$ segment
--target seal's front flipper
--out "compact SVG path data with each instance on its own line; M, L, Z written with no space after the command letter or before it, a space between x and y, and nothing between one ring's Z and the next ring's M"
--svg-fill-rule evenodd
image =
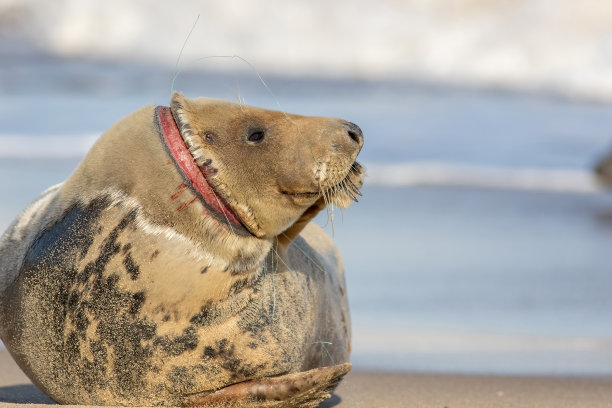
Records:
M307 371L268 378L243 382L229 386L207 395L195 394L187 397L181 404L188 406L217 407L222 408L238 407L251 408L315 408L323 400L329 398L333 389L342 378L353 366L349 363L314 369Z

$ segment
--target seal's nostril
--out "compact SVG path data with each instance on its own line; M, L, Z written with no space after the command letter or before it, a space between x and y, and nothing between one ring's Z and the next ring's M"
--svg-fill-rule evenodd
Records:
M347 126L348 128L347 133L350 138L357 144L361 144L363 140L363 134L361 130L358 126L353 123L349 122L347 122Z

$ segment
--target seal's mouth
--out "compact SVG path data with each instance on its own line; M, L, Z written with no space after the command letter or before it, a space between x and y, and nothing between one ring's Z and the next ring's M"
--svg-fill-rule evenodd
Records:
M349 206L351 202L358 202L357 196L362 196L360 189L363 183L364 167L356 161L353 162L344 178L337 183L329 187L319 189L310 191L289 191L281 189L280 192L288 197L293 201L299 203L304 202L318 198L323 197L326 204L335 204L341 207L345 208Z
M289 197L300 200L307 200L315 198L317 198L322 195L320 191L311 191L297 192L293 192L286 190L280 190L281 193Z
M216 190L213 187L206 177L208 172L206 166L198 166L195 160L186 145L175 121L170 107L158 106L156 110L157 123L159 127L160 134L167 149L185 180L187 185L191 188L210 214L214 216L220 221L230 224L231 230L241 235L254 235L241 219L223 196Z

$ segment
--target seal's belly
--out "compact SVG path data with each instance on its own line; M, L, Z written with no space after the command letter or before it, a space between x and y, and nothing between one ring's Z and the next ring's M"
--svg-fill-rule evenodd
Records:
M288 270L272 256L262 270L249 274L233 275L228 268L199 246L171 229L151 224L140 210L102 197L82 206L76 205L66 211L59 221L39 237L27 252L23 266L9 293L10 303L21 305L6 315L15 322L7 337L19 364L48 394L60 401L73 401L76 396L85 404L103 404L108 401L129 404L178 404L182 395L215 389L251 378L266 377L300 370L314 350L320 334L311 330L321 311L315 300L319 291L316 279L300 271ZM151 400L151 390L155 390L156 400Z

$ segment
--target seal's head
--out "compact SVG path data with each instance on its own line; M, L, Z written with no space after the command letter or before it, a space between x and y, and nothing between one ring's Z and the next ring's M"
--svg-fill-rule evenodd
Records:
M262 109L209 98L189 99L177 93L172 98L171 109L185 144L216 195L226 203L249 231L260 238L269 238L277 236L293 225L306 213L316 213L327 204L334 204L345 208L354 200L362 184L364 170L355 160L363 144L363 133L355 124L338 119L317 117L307 117Z
M612 186L612 153L608 153L603 159L598 162L594 170L595 170L596 176L599 182L604 186L608 187Z

